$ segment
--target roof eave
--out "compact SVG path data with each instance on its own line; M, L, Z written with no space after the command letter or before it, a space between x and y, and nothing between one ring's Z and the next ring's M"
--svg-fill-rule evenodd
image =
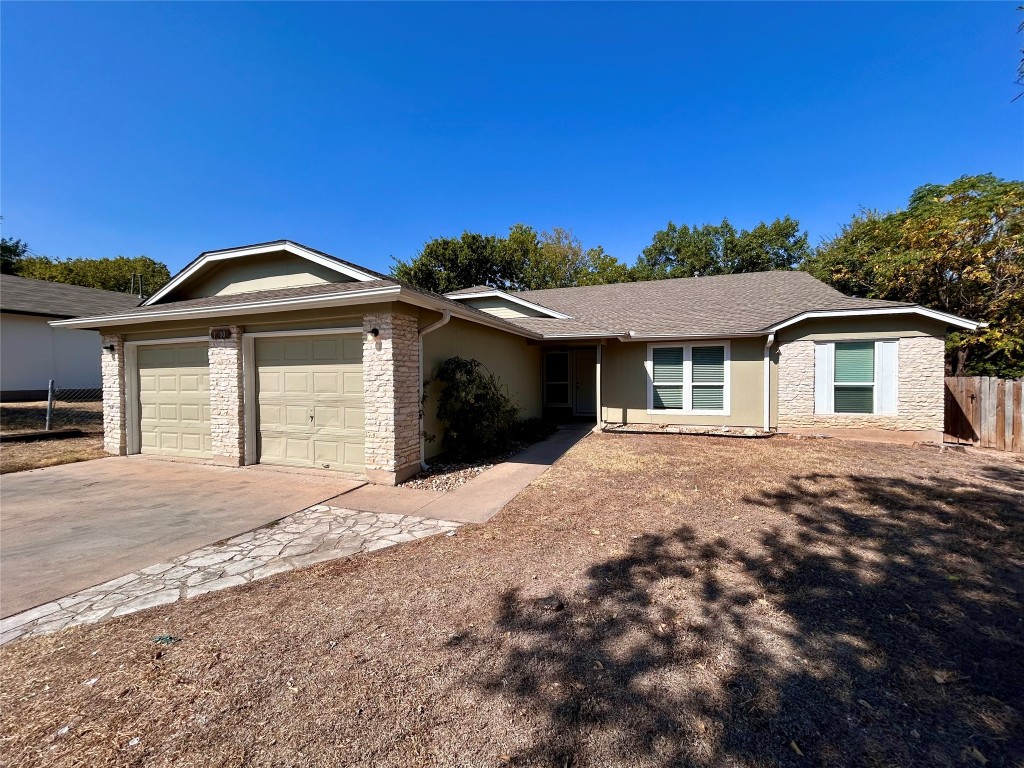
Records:
M773 333L806 320L829 318L882 316L888 315L914 314L972 331L989 325L984 322L971 320L947 313L916 305L910 305L903 307L889 307L858 309L828 310L814 310L803 312L766 328L760 334Z
M398 285L378 287L360 291L351 291L315 296L303 296L206 307L172 309L163 311L155 310L142 313L130 313L77 318L50 322L50 326L59 327L95 329L178 319L198 319L238 315L259 314L271 311L290 311L311 308L342 306L353 304L386 302L396 300L401 290Z

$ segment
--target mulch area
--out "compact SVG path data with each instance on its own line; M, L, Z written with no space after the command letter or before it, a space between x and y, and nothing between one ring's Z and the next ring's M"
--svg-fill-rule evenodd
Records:
M0 648L0 759L11 766L669 766L1019 766L1024 747L1024 464L1007 457L855 442L606 434L589 436L488 524L182 602L171 606Z

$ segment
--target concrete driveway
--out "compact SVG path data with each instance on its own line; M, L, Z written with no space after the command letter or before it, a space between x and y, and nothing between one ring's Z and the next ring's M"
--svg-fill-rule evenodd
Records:
M110 458L4 475L0 485L0 616L7 616L255 528L360 486L360 481L326 475L272 471L257 467L241 469L155 460L144 457Z

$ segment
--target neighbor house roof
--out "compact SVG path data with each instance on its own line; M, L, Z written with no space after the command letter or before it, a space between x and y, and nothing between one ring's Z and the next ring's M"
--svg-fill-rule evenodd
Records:
M70 318L132 309L140 303L141 299L129 294L61 283L33 279L12 275L3 275L0 279L0 311L63 318Z

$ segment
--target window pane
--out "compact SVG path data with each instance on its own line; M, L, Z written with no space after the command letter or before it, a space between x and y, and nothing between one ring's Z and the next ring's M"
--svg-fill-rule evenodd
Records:
M655 385L653 392L653 404L655 409L682 409L684 404L683 401L683 386L667 386Z
M873 413L873 387L867 386L844 387L835 387L834 402L834 409L836 413Z
M869 383L874 381L874 342L867 342L835 343L835 383L842 383L852 382L857 383L865 382Z
M692 352L692 374L694 383L708 382L713 383L724 383L724 362L725 352L724 347L693 347Z
M550 353L545 356L545 380L555 382L567 382L569 378L569 366L568 353Z
M654 348L652 356L654 381L659 384L682 384L684 380L684 369L683 365L684 349L679 347Z
M724 410L724 386L694 386L692 396L692 406L694 410Z

